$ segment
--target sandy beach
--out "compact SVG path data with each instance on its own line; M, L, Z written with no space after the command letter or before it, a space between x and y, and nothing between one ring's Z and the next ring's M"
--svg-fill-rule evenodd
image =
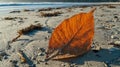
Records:
M27 9L15 11L11 11L7 14L3 15L0 16L0 67L120 67L120 4L116 4L118 5L107 5L87 6L78 6L74 7L58 8L35 9L33 10ZM51 34L54 30L63 20L68 18L72 16L81 12L86 12L90 11L92 7L96 7L97 9L94 14L95 22L95 34L92 46L91 47L91 51L90 51L82 56L77 57L77 58L62 60L51 60L47 62L43 62L46 54L46 52ZM15 42L11 42L14 38L18 36L18 31L25 28L30 26L31 24L34 25L40 24L42 25L40 30L34 30L18 38ZM21 62L20 56L19 55L19 51L22 51L25 57L26 61L27 62Z

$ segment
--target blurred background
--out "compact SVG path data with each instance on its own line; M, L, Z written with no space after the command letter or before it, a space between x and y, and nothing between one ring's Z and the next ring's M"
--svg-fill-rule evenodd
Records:
M120 0L0 0L0 2L119 2Z

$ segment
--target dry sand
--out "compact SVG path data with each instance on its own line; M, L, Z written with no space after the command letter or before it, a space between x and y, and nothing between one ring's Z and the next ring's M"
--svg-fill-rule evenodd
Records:
M52 32L56 26L60 24L63 20L70 17L75 14L82 12L87 12L93 7L72 7L68 8L54 9L47 11L38 11L38 9L32 11L26 10L21 10L17 12L13 12L0 17L0 67L120 67L120 23L120 5L102 5L98 6L92 6L94 7L98 8L97 9L94 14L95 20L95 34L93 42L91 51L90 51L84 55L73 59L59 61L51 60L47 62L43 62L45 57L45 51L47 48L49 40L49 36L50 37ZM29 26L32 24L37 24L39 23L43 25L43 28L40 30L33 31L26 35L23 35L14 42L12 43L9 42L18 35L17 31L21 29ZM47 12L45 13L52 12L56 12L54 11L59 11L63 13L58 15L59 16L45 17L41 16L41 12ZM22 50L24 54L26 59L26 63L21 63L19 54L18 53L19 50ZM4 19L7 17L12 18L14 19L8 19L10 20ZM116 44L116 41L118 46L116 47L112 44ZM111 45L108 44L111 43Z

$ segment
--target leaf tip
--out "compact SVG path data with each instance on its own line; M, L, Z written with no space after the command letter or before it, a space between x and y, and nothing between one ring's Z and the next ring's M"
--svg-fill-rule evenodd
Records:
M95 7L93 8L92 9L89 13L95 13L93 12L97 9Z

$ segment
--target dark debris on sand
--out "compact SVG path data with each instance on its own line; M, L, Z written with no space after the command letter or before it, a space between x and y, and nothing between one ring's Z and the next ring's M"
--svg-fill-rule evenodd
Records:
M42 8L44 9L39 9L38 12L43 11L50 11L54 8Z
M16 33L20 34L15 38L11 41L14 42L22 35L25 35L30 33L31 31L36 30L41 30L42 29L42 25L41 24L33 25L31 24L30 26L20 30Z
M19 17L5 17L4 20L14 20L19 19L23 20L23 18Z
M35 10L26 9L22 10L25 12L33 11Z
M108 8L116 8L116 6L112 5L107 5Z
M12 11L9 13L20 13L22 11Z
M46 13L42 12L40 13L42 17L47 17L58 16L63 13L59 11L51 13Z

